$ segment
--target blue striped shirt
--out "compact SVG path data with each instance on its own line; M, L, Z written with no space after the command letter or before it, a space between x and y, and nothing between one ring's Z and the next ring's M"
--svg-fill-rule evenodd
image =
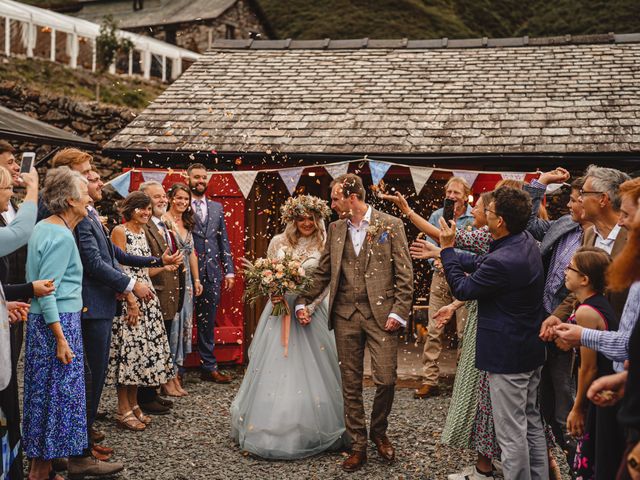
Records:
M624 361L628 359L629 339L640 314L640 281L637 281L631 286L620 321L619 327L617 331L602 331L584 328L581 334L581 344L586 347L598 351L613 361L613 367L616 372L620 372L624 370Z

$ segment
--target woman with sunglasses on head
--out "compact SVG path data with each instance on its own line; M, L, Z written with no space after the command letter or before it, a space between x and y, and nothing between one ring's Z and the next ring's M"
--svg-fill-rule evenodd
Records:
M573 470L577 478L588 479L607 479L614 478L624 447L621 434L616 421L617 407L599 407L589 402L586 395L589 387L596 378L613 373L613 363L600 353L586 347L581 347L576 398L572 409L567 418L567 431L579 440L574 461ZM606 285L605 272L611 261L610 257L604 250L593 247L581 247L574 255L566 270L565 285L569 291L573 292L579 302L569 320L583 327L601 330L617 330L619 321L613 309L603 294Z

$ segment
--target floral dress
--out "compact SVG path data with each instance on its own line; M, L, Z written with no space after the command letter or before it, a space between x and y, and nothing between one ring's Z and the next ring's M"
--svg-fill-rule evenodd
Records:
M127 307L126 302L123 307L122 315L115 318L113 323L107 383L113 385L126 385L155 386L166 383L169 379L175 377L175 372L158 297L154 295L150 301L144 302L137 299L140 313L137 324L133 326L129 326L126 321ZM137 234L132 232L125 227L126 245L126 253L142 256L151 256L151 252L143 231ZM152 284L147 268L122 266L124 273L133 278L148 285L153 290Z

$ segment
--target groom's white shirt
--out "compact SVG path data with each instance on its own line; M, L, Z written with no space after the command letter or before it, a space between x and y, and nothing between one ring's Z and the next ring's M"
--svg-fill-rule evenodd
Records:
M359 255L361 249L366 237L368 227L370 223L372 212L372 207L369 205L367 210L363 218L358 226L353 224L350 219L346 220L353 247L356 255ZM396 320L405 328L407 322L395 313L391 313L387 316ZM305 307L305 305L296 305L295 310L296 313Z

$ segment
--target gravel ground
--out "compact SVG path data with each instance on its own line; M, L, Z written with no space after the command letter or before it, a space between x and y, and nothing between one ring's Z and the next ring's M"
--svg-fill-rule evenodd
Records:
M277 478L282 479L332 479L347 478L390 479L446 479L447 474L473 463L473 456L437 444L445 419L450 397L450 391L437 398L418 401L412 398L413 389L398 389L390 422L389 437L397 448L397 462L390 466L380 461L372 445L369 450L369 462L360 472L349 474L343 472L340 466L344 456L339 453L328 453L297 461L268 461L244 455L229 438L229 407L241 382L237 379L230 385L218 385L199 381L195 372L190 374L186 386L191 395L177 400L171 415L154 416L152 426L144 432L130 432L116 428L112 418L115 407L114 389L105 390L101 408L109 414L95 425L107 434L106 444L116 449L117 460L125 463L126 469L118 478L144 480ZM368 412L375 392L373 387L365 387L365 404Z

